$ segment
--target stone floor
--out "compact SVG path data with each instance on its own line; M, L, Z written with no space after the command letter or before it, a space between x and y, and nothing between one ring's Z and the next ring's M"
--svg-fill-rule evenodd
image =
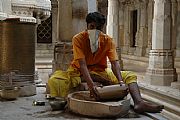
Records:
M28 97L21 97L16 100L12 101L4 101L0 99L0 120L91 120L89 119L99 120L95 118L90 118L83 116L77 115L69 112L61 111L52 111L50 106L45 98L45 91L46 91L44 87L37 87L37 95ZM159 114L150 114L140 115L133 112L133 110L130 110L129 114L126 117L122 118L111 118L107 120L130 120L128 119L137 120L168 120ZM42 62L41 60L37 61L40 63L36 64L36 66L37 70L38 70L43 83L46 83L48 78L48 74L50 74L52 70L52 65L48 63L50 63L53 61L48 59L44 61L43 60L43 64L41 64ZM138 80L143 80L143 77L145 72L145 68L138 66L139 67L130 65L132 64L126 64L128 65L124 66L125 70L129 70L134 71L138 73ZM45 106L33 106L33 101L35 100L39 100L44 101L46 102ZM45 63L47 65L42 65ZM102 119L105 120L107 119Z
M20 97L16 100L12 101L5 101L1 99L0 104L0 120L91 120L89 119L99 120L96 118L91 118L83 116L64 111L52 111L50 106L48 102L49 101L45 99L45 88L43 87L37 87L37 95L29 97ZM137 114L132 111L134 110L130 110L128 115L126 117L122 118L109 118L108 120L151 120L155 119L153 117L148 115L149 114L143 115ZM45 106L33 106L33 101L36 100L44 101L46 102ZM158 120L167 120L158 114L153 114L157 117L155 118L161 118ZM106 120L108 119L103 118L102 120Z

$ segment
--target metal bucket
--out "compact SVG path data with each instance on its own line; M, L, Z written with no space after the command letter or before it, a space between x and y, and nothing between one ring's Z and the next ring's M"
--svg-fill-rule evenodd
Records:
M27 23L29 24L25 23L24 24L16 21L1 21L0 24L0 48L0 74L8 73L13 70L18 70L23 73L30 74L34 74L35 52L35 33L32 31L35 31L35 25L33 24Z

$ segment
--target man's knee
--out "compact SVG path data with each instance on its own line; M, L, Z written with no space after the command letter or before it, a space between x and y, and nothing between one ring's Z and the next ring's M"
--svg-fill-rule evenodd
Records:
M124 82L127 84L134 83L132 82L137 82L137 75L133 72L129 71L126 71L122 74L124 74L123 77Z

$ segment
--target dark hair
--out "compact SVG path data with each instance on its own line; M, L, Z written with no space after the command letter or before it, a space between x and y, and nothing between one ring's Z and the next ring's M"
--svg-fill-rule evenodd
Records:
M98 26L103 26L105 23L106 19L104 15L98 12L93 12L89 13L86 17L86 20L87 24L90 23L95 22L98 28Z

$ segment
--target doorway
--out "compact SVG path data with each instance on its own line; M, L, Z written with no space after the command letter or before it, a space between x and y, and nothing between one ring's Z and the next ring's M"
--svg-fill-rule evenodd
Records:
M136 47L136 40L137 26L137 14L138 14L137 10L133 10L132 12L131 10L131 18L130 25L131 23L130 27L131 25L130 29L131 33L130 43L130 47Z

